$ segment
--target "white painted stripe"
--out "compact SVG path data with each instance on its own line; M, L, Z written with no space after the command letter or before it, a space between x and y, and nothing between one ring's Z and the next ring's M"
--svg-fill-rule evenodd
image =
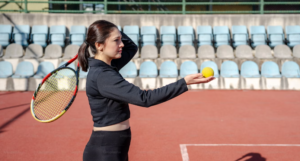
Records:
M189 158L187 150L187 146L265 146L282 147L300 147L300 144L180 144L180 148L182 156L183 161L189 161Z

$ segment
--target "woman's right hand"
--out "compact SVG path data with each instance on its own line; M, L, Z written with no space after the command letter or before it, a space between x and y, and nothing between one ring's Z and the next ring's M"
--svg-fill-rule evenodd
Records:
M213 76L211 76L207 78L203 77L202 73L198 73L196 74L191 74L184 77L185 80L187 85L194 84L207 83L215 79Z

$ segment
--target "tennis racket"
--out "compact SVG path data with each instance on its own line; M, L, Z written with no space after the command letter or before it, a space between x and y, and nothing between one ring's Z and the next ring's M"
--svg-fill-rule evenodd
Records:
M54 121L63 115L69 108L72 104L75 98L78 91L79 75L79 70L80 66L78 61L77 67L77 71L76 71L68 66L78 58L78 53L76 56L44 77L44 78L37 88L33 95L31 102L31 106L30 107L32 115L34 119L40 122L47 123Z

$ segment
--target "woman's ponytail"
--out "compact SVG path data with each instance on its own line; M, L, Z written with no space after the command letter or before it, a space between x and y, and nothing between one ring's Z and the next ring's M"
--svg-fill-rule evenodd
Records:
M89 43L85 40L83 44L80 47L78 53L78 59L81 67L83 71L87 72L88 68L88 59L90 56L89 49L88 51L89 45Z

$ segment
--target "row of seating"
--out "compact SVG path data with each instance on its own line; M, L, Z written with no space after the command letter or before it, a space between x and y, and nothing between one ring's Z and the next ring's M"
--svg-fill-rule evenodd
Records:
M139 73L134 63L131 61L119 71L122 76L131 83L135 83L134 79L138 77L140 78L172 78L174 79L164 81L163 86L187 75L201 72L206 67L211 67L214 71L214 76L217 80L208 84L210 88L216 89L220 89L219 77L228 82L225 86L229 89L232 88L236 89L239 88L239 82L241 77L247 80L248 85L246 84L249 88L261 89L259 82L263 77L265 81L272 81L268 85L272 89L282 89L280 80L283 76L289 83L289 89L300 89L300 72L299 65L292 61L286 61L282 66L282 70L281 75L278 66L275 62L267 61L263 63L260 72L257 64L252 61L246 61L242 64L240 73L236 63L232 61L224 61L221 66L220 73L216 63L212 61L206 61L202 63L199 71L196 64L192 61L185 61L180 65L179 76L176 64L172 61L166 61L162 63L159 70L153 61L146 61L141 64ZM6 61L0 61L0 80L2 83L0 90L7 90L8 78L12 78L15 90L28 90L27 82L29 78L33 78L36 83L31 83L31 89L34 90L43 78L55 68L51 62L43 62L39 64L37 72L34 71L33 63L25 61L19 63L15 72L13 72L11 63ZM85 79L88 72L80 71L80 78ZM156 88L155 83L156 79L154 79L150 85L151 88ZM200 85L191 85L190 87L194 89L198 89ZM69 67L75 69L74 63ZM85 88L84 84L81 84L81 89ZM67 62L62 62L59 66L63 64Z
M150 45L156 46L157 41L159 38L161 42L161 46L166 45L171 45L176 46L176 42L179 42L179 47L185 45L194 45L195 37L197 35L198 46L207 45L213 45L217 47L221 45L232 45L234 47L250 44L253 48L259 45L264 45L268 44L271 48L281 44L286 44L291 47L300 44L300 26L285 26L286 39L282 26L267 26L267 33L265 26L250 26L250 34L248 34L248 30L246 26L232 26L230 31L228 26L214 26L213 28L210 26L197 26L197 34L195 34L194 30L192 26L178 26L177 31L175 26L160 26L160 37L155 26L142 26L140 31L139 26L124 26L122 31L127 34L137 45L141 42L141 46ZM43 47L47 46L47 43L52 44L57 44L64 47L66 38L67 37L66 26L60 25L50 26L50 30L48 33L48 26L44 25L35 25L31 27L28 25L17 25L13 27L10 25L0 25L0 45L5 47L12 42L19 44L23 46L28 46L28 42L42 45ZM85 38L87 30L85 26L71 26L69 36L70 44L81 45ZM118 26L119 30L122 30L122 26Z

